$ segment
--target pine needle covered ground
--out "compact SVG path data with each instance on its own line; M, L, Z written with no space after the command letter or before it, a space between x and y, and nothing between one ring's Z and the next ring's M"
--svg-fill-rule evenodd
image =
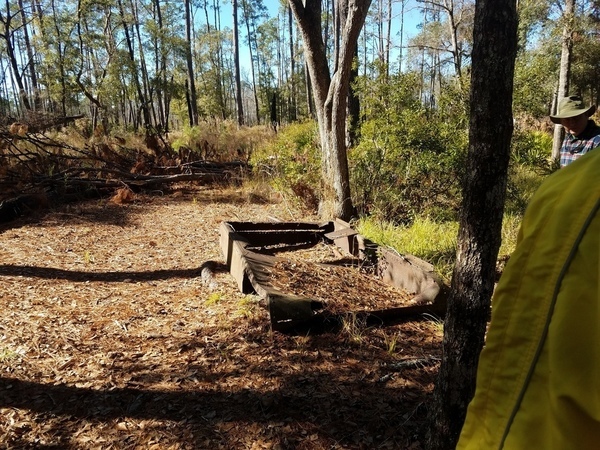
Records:
M60 206L0 226L0 411L0 449L121 449L422 449L425 415L440 355L441 326L429 319L380 328L370 328L348 321L340 332L311 335L288 335L270 331L268 313L257 296L241 294L226 268L219 246L219 224L223 221L311 220L293 207L230 189L182 186L168 193L119 197Z

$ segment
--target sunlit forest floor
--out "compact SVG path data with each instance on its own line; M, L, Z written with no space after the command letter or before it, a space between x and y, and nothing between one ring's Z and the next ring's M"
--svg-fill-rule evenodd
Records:
M437 321L426 318L393 326L368 328L359 324L347 324L342 331L316 334L284 334L271 331L268 313L257 296L242 294L226 268L219 246L220 221L317 220L292 206L245 194L241 190L186 186L176 190L111 201L106 199L59 206L0 226L0 410L0 449L422 449L427 407L439 361L442 329Z

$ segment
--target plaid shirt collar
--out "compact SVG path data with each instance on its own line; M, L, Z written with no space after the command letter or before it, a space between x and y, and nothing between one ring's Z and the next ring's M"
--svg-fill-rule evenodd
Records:
M577 159L584 154L600 145L600 126L596 125L593 120L589 120L585 130L578 136L568 133L566 134L560 153L560 162L561 166L565 166Z

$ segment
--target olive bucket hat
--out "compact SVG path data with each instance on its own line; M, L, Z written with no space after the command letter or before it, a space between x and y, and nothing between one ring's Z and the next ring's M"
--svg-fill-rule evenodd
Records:
M558 104L557 113L554 115L550 115L551 121L556 124L560 124L560 119L575 117L585 113L589 118L596 110L596 105L586 106L580 96L573 95L561 98Z

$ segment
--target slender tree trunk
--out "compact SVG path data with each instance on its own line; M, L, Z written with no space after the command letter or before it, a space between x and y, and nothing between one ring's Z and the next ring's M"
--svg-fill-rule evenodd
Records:
M97 116L99 111L103 109L103 107L99 99L95 97L82 80L85 65L84 56L85 52L83 38L83 34L88 31L86 27L87 23L83 15L84 9L81 3L81 0L78 0L77 16L78 18L76 26L79 45L79 56L80 60L79 65L79 69L75 77L75 81L83 93L90 102ZM97 78L100 80L104 78L103 76ZM82 26L84 29L82 32Z
M142 84L141 84L143 95L141 101L143 101L142 110L144 114L144 120L148 130L152 123L156 123L156 115L154 107L153 96L149 86L149 79L144 50L141 39L140 24L138 13L137 4L134 0L130 0L130 7L133 18L133 29L135 30L138 44L138 48L140 72Z
M125 39L132 70L132 76L138 98L140 108L142 113L143 124L147 131L150 127L151 123L150 115L146 98L144 94L137 69L137 64L135 58L135 54L133 42L125 16L122 0L118 0L119 11L125 35Z
M189 95L188 102L188 113L190 122L190 126L198 126L198 115L196 91L194 76L192 52L191 31L191 23L190 0L185 0L185 16L186 38L186 54L187 72L186 91Z
M404 34L404 27L405 23L404 20L405 8L406 0L400 0L401 5L400 16L400 32L399 30L400 39L398 53L399 51L398 60L398 69L399 73L402 73L403 56Z
M386 62L386 79L390 78L389 77L390 69L390 55L391 37L392 19L393 15L392 4L392 0L388 0L387 5L387 10L386 25L387 29L386 44L385 56Z
M288 28L289 40L290 62L291 73L290 76L291 103L290 108L290 113L289 117L292 122L297 119L297 109L296 86L296 77L294 44L293 29L293 14L291 9L288 4L287 13L288 11Z
M0 102L0 116L9 117L12 115L11 102ZM10 95L8 91L8 83L4 82L5 83L0 83L0 97L7 99L9 99ZM9 70L4 66L4 60L0 57L0 73L5 73L5 70Z
M257 81L255 66L255 57L253 48L257 45L255 45L256 34L254 28L251 29L251 21L248 0L242 0L243 19L246 25L246 30L248 38L248 47L250 59L251 78L252 78L253 93L255 108L256 119L258 124L261 124L258 94Z
M156 95L159 113L158 123L157 125L166 132L169 132L168 115L168 92L167 85L168 87L166 68L167 64L166 57L166 53L164 47L165 43L163 38L156 38L155 49L155 68L156 76L159 81ZM159 0L154 0L154 10L160 34L162 36L165 31L163 23L162 12L160 2Z
M512 105L514 69L517 47L517 21L516 0L477 0L475 12L470 111L469 149L464 183L456 263L454 270L443 339L443 359L435 388L433 402L430 412L431 426L427 449L432 450L445 450L455 448L466 414L467 406L474 394L476 372L480 352L483 347L486 327L490 309L490 301L494 286L496 260L501 240L501 230L505 198L511 136L513 128Z
M5 1L5 15L0 11L0 22L3 26L2 37L5 42L7 54L13 76L12 80L16 83L20 103L25 110L32 110L31 105L23 81L20 69L19 68L15 51L13 44L13 33L11 29L11 22L15 15L11 11L10 5L8 0Z
M225 88L225 83L223 77L224 60L223 55L223 46L219 40L215 67L217 74L217 95L221 112L221 118L223 119L227 118L227 110L224 92ZM215 26L217 31L221 30L220 13L220 2L213 0L213 6Z
M456 75L459 81L462 79L462 67L461 52L459 47L458 36L458 24L456 18L456 12L454 9L454 0L445 0L445 9L448 16L448 21L449 31L451 38L451 53L453 57L453 61Z
M569 88L573 42L573 30L574 22L575 0L565 0L565 8L562 18L563 22L562 43L560 66L558 86L556 97L555 105L557 105L559 99L568 95ZM552 160L557 161L560 156L560 150L564 134L564 130L562 126L557 124L554 128L552 155ZM551 112L556 113L556 109Z
M33 49L29 38L28 23L29 22L26 16L22 0L18 0L18 3L22 21L23 35L26 48L27 60L27 66L31 81L31 85L33 97L33 108L37 111L41 111L42 107L37 78L37 74L35 66L35 61Z
M378 58L381 63L385 64L385 56L384 33L384 26L385 24L383 10L383 0L377 0L377 14L375 22L376 22L377 34L377 46Z
M61 95L60 103L61 105L61 114L66 117L66 81L65 66L64 57L65 59L63 40L56 11L56 5L54 0L52 0L51 5L53 17L53 22L55 27L56 37L56 48L58 56L58 66L60 75Z
M237 121L239 126L244 125L244 118L242 98L239 52L239 41L238 18L238 0L232 0L233 16L233 34L234 56L235 84L235 91L237 111Z

